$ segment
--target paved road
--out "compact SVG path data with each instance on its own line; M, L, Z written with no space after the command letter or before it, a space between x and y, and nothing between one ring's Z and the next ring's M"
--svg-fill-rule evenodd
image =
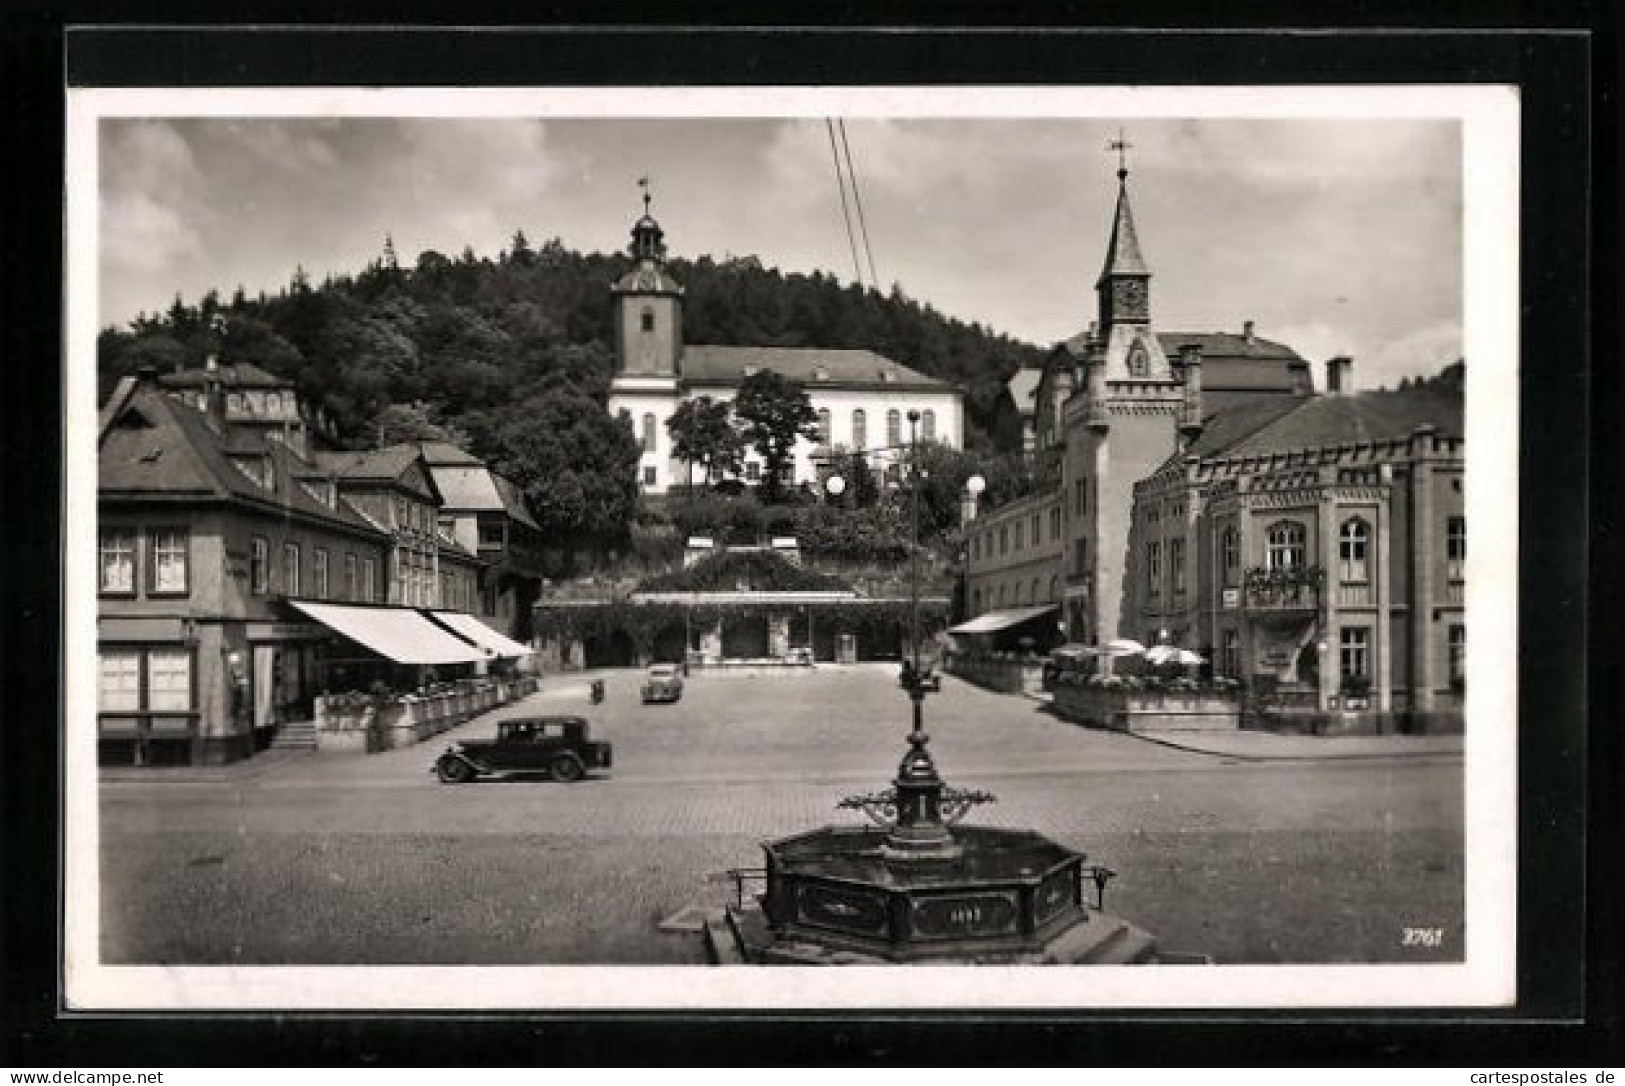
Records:
M584 677L550 678L541 695L418 747L369 756L304 755L158 779L111 773L102 782L103 957L120 962L352 963L697 962L697 939L658 932L656 922L691 903L721 903L730 891L717 872L760 863L760 840L852 817L833 808L842 795L884 787L903 751L910 711L890 669L858 667L764 677L695 675L679 706L641 706L633 674L611 673L606 703L590 706ZM933 752L950 783L995 791L1000 802L977 810L976 822L1036 828L1122 872L1107 904L1158 934L1169 947L1207 951L1224 961L1413 961L1458 959L1461 952L1461 762L1454 756L1270 764L1244 763L1071 726L1026 699L989 693L951 679L926 705ZM529 781L443 787L426 771L445 740L491 734L496 716L538 711L581 712L616 748L613 774L569 786ZM1402 947L1403 927L1444 928L1439 948Z

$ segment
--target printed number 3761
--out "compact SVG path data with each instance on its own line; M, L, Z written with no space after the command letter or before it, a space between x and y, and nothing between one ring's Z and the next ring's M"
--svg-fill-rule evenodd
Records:
M1402 933L1402 946L1413 947L1438 947L1443 945L1443 929L1436 927L1405 927Z

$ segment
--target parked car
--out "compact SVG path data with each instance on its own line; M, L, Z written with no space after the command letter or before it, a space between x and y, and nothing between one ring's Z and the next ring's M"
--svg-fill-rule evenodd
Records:
M500 720L495 740L452 743L430 768L443 783L461 784L489 774L546 773L555 781L578 782L591 769L609 769L612 764L612 743L589 740L589 723L581 717L558 716Z
M684 686L678 665L670 664L657 664L649 668L641 688L641 696L643 703L658 702L675 702L680 699Z

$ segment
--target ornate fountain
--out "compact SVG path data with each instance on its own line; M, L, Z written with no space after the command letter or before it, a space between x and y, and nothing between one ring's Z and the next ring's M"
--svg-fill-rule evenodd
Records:
M923 724L924 682L919 660L916 557L911 581L917 612L912 627L913 658L904 668L904 686L911 701L913 722L906 750L889 790L843 798L837 807L864 812L873 825L833 825L764 843L765 870L735 873L740 889L736 903L725 911L726 924L707 930L714 958L759 964L1123 964L1156 962L1156 942L1150 934L1102 910L1105 885L1115 874L1102 866L1085 866L1086 856L1032 831L958 824L973 807L996 799L987 792L949 788L936 770ZM748 900L744 880L752 874L765 879L765 891ZM1094 902L1086 899L1085 879L1094 884ZM915 485L915 518L918 525L918 489Z

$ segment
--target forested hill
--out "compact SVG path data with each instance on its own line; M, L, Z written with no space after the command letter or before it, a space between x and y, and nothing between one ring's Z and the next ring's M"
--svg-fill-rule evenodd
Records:
M495 459L504 425L541 399L604 399L614 368L610 286L630 265L627 255L579 254L555 239L537 250L520 233L494 261L466 249L459 258L426 251L411 265L400 263L387 242L382 256L358 274L311 284L301 270L276 296L222 298L213 292L191 305L178 298L166 313L103 332L99 345L103 389L145 364L167 373L178 365L198 366L215 345L223 360L253 363L274 374L294 379L312 401L326 404L345 443L363 447L390 435L379 419L437 426L476 454ZM963 385L967 393L968 444L992 446L994 410L1004 382L1019 366L1040 361L1040 349L941 314L894 289L890 295L842 284L826 273L784 274L750 257L719 261L671 259L669 269L686 288L685 339L691 343L869 348L926 374Z

